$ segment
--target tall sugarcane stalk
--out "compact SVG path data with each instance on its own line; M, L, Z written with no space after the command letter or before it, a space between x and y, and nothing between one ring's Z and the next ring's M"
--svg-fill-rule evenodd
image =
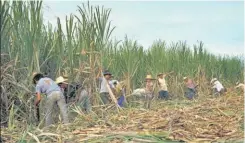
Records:
M168 80L169 89L180 94L182 87L182 77L187 75L194 78L198 76L199 80L202 84L201 89L208 89L207 82L214 77L218 77L227 84L233 84L237 81L244 81L244 57L234 56L217 56L205 50L202 42L198 42L193 46L194 50L185 42L175 42L168 44L164 41L159 40L154 42L149 49L144 48L136 41L125 38L120 44L116 44L111 41L111 35L114 29L109 18L111 10L98 6L94 7L88 3L78 8L79 14L69 16L64 24L57 17L57 24L48 26L44 24L42 12L42 1L15 1L11 2L8 1L1 2L1 66L10 61L14 61L13 68L6 71L6 74L2 75L3 83L2 85L11 97L16 96L22 99L25 95L26 89L33 90L31 75L33 71L49 72L49 75L54 78L66 71L71 74L70 77L73 80L79 80L88 75L73 72L74 68L78 68L80 64L89 65L91 73L89 77L94 80L91 86L96 89L96 81L94 72L98 72L98 68L102 65L106 67L110 66L110 71L118 77L123 77L124 75L127 80L127 92L140 86L147 72L154 74L164 71L176 71L175 77ZM77 52L83 50L94 53L89 56L75 56ZM103 53L103 58L99 59L95 52ZM93 41L94 48L89 48L92 41ZM200 71L204 74L199 75ZM65 27L68 29L61 29Z

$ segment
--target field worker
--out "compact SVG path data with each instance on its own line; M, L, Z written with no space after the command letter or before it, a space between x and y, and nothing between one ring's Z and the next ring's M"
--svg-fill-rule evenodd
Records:
M111 74L112 75L107 69L103 74L104 77L99 77L99 79L101 83L100 86L101 84L100 89L100 96L102 100L103 104L108 104L110 101L110 97L109 92L107 87L107 83L108 85L111 78Z
M157 75L158 79L159 91L159 98L162 99L166 99L167 100L169 96L166 82L165 80L166 74L160 73Z
M145 79L146 85L146 91L152 92L153 90L153 81L156 79L153 79L151 75L147 75Z
M91 98L91 94L89 92L89 88L88 90L87 84L88 84L86 80L83 84L83 86L79 89L81 89L79 93L81 93L77 96L76 97L77 105L79 106L87 113L91 112L91 107L92 109L90 100Z
M190 100L192 100L196 95L196 86L193 81L189 78L188 77L184 77L183 79L185 83L186 88L187 90L185 92L185 96Z
M125 100L125 93L126 95L125 91L125 87L124 89L120 82L116 80L112 80L111 83L113 85L115 93L116 99L117 97L118 105L121 107L123 107L123 104Z
M63 122L66 123L68 123L68 118L67 107L65 102L65 98L59 86L51 79L43 76L43 74L39 73L34 73L33 76L33 82L36 86L36 94L37 98L35 102L35 104L37 107L41 100L41 93L43 93L47 95L46 106L45 122L46 126L48 126L52 124L52 110L55 104L57 103L59 107L63 118Z
M133 91L131 95L138 96L138 97L145 94L145 88L140 88L133 90Z
M154 97L153 92L153 84L154 86L153 81L157 79L153 79L151 75L147 75L145 79L146 84L145 91L145 102L144 106L147 108L150 108L151 101L153 98Z
M68 85L68 82L67 84L68 79L63 78L65 77L59 76L61 77L56 78L56 82L55 80L56 84L58 84L58 85L61 89L61 90L64 95L64 91L67 89Z
M238 89L239 88L243 90L243 92L245 88L245 84L237 82L236 85L236 87L234 88Z
M212 87L212 88L214 91L214 93L215 95L224 93L225 90L223 86L217 79L218 78L213 78L210 83L211 83Z

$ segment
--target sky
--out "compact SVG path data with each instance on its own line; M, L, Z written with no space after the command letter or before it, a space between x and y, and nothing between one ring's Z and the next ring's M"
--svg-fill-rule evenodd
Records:
M97 5L112 9L109 20L112 20L112 25L116 27L112 35L112 37L118 40L124 40L125 36L131 39L136 40L145 48L149 48L155 40L159 39L164 40L168 43L181 41L185 41L191 46L199 41L203 42L206 49L211 52L217 55L244 55L244 1L234 1L230 2L226 1L223 2L219 1L207 1L203 2L199 1L126 1L89 1L93 5ZM65 26L65 16L71 14L78 14L77 6L88 1L54 1L44 0L43 5L44 6L43 13L46 23L49 21L52 25L56 25L57 17L60 17L61 21Z

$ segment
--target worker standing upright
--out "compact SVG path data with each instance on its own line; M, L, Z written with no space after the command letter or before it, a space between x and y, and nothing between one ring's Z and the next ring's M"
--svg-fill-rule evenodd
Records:
M168 88L167 89L166 79L165 81L166 74L160 73L156 76L158 76L158 80L159 90L159 98L161 99L165 99L166 101L169 97Z
M109 91L107 87L107 83L108 85L111 78L112 74L107 70L103 73L103 77L99 77L98 79L99 79L101 83L100 86L100 96L102 100L103 104L108 104L110 102L110 98Z

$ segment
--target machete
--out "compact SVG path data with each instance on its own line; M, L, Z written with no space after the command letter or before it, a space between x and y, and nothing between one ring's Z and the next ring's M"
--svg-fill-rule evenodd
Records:
M40 116L39 105L37 105L36 108L36 115L38 123L40 122Z

